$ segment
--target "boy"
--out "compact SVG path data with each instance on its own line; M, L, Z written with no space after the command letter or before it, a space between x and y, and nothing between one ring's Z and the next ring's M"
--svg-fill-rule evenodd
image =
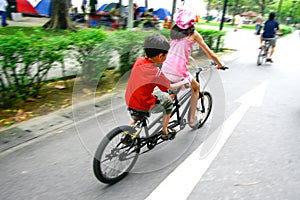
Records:
M144 45L144 50L147 57L141 57L136 60L133 66L126 90L125 97L127 106L131 109L139 111L143 111L153 113L163 112L164 114L163 118L162 139L166 140L174 137L175 132L167 128L171 114L173 106L172 100L166 92L169 89L174 90L182 86L188 82L188 80L183 80L177 83L170 84L170 82L161 71L157 64L161 64L165 61L168 51L170 47L169 43L166 38L162 35L158 34L153 34L148 36L145 40ZM132 119L130 123L132 126L135 122L135 119Z

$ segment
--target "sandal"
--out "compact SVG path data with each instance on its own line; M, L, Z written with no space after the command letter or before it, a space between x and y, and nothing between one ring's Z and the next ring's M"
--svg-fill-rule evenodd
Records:
M167 133L163 131L161 131L161 139L164 140L171 140L175 138L176 132L176 131L172 129L168 129L168 133Z
M194 129L198 128L199 122L197 117L196 115L194 123L189 123L190 128Z

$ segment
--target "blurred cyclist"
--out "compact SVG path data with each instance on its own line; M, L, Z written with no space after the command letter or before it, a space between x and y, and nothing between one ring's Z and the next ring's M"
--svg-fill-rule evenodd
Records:
M275 12L271 12L267 21L265 22L264 27L264 31L261 37L260 38L260 47L261 49L262 45L264 39L269 39L270 41L271 47L272 45L271 51L267 59L266 58L266 62L270 62L273 63L272 56L274 54L276 43L276 34L280 34L281 33L279 28L279 24L278 21L275 20L276 15Z

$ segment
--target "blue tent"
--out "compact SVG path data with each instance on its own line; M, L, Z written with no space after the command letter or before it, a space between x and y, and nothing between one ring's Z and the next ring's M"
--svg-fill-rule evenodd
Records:
M147 12L148 8L146 7L141 7L143 6L137 8L137 12L140 13L141 16L146 10Z
M41 1L37 4L35 8L36 10L39 14L40 15L47 16L47 17L51 16L51 0L43 0Z
M108 4L103 4L97 11L99 12L104 10L105 8Z
M98 12L109 12L113 9L115 8L117 3L108 3L110 4L105 4L101 6L98 10ZM121 12L124 14L126 11L126 9L122 4L121 8Z
M164 20L165 18L169 16L170 18L171 16L171 14L167 9L163 8L159 8L159 9L153 12L153 14L157 16L160 20Z

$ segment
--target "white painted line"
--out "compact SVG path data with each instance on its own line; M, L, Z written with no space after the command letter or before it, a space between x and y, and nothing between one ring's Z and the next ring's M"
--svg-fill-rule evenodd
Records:
M147 200L167 199L178 200L182 200L187 199L190 194L203 175L207 170L231 135L235 128L246 113L250 107L252 103L256 106L259 106L258 102L262 103L262 101L268 82L264 82L257 87L246 94L247 96L243 95L243 98L237 99L243 104L224 122L223 126L219 127L207 140L209 142L210 137L214 137L214 143L211 143L212 145L205 147L205 143L201 145L188 157L165 179L161 183L146 199Z

